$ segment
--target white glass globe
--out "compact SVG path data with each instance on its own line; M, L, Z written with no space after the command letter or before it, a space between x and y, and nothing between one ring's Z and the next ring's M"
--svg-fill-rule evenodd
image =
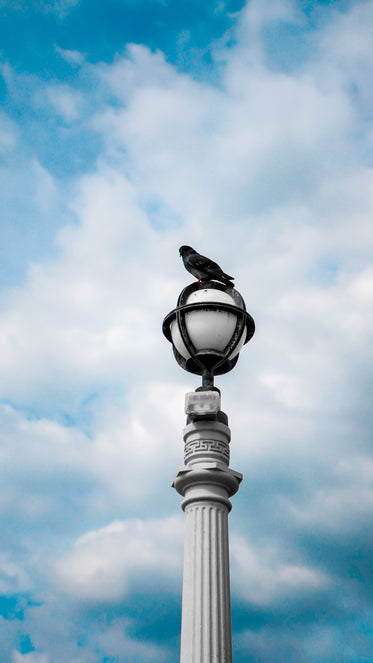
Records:
M215 351L219 353L224 351L233 337L236 327L237 317L234 312L217 309L213 310L202 308L198 310L185 312L185 325L190 339L198 354L210 353ZM237 306L236 302L228 292L210 288L193 291L184 304L204 302L213 302L217 304L220 302ZM170 325L172 341L178 352L187 360L192 358L182 339L176 318ZM233 359L240 351L246 339L246 327L245 325L239 342L233 352L229 355L228 359Z

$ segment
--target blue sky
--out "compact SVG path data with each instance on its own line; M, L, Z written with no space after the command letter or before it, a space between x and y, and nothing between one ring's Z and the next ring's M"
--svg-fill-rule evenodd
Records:
M217 380L232 431L232 466L245 475L230 517L234 662L288 663L373 663L372 604L373 458L371 429L373 249L372 8L371 2L304 2L293 0L253 0L249 2L85 1L0 1L0 170L1 205L0 380L0 637L3 663L167 663L178 660L184 522L179 497L169 486L181 461L184 393L198 387L198 379L177 367L160 325L189 279L178 256L178 246L187 243L215 259L235 280L258 327L255 337L242 352L235 371Z

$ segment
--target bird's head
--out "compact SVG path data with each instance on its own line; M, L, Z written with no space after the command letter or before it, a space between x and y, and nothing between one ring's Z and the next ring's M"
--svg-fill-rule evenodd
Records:
M187 256L188 255L192 253L196 253L196 252L192 247L185 245L184 245L179 248L179 253L181 257Z

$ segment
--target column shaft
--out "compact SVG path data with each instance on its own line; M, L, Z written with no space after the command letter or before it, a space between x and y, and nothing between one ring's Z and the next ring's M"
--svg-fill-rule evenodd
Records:
M186 507L184 561L181 648L181 656L180 663L232 663L231 615L229 570L228 521L228 509L225 505L212 502L201 502Z

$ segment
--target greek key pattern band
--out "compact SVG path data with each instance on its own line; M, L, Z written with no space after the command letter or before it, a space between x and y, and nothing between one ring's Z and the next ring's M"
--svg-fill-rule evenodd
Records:
M214 455L223 456L224 461L229 465L229 445L223 442L215 440L196 440L185 443L184 450L184 460L186 464L192 456L201 454L210 453Z

